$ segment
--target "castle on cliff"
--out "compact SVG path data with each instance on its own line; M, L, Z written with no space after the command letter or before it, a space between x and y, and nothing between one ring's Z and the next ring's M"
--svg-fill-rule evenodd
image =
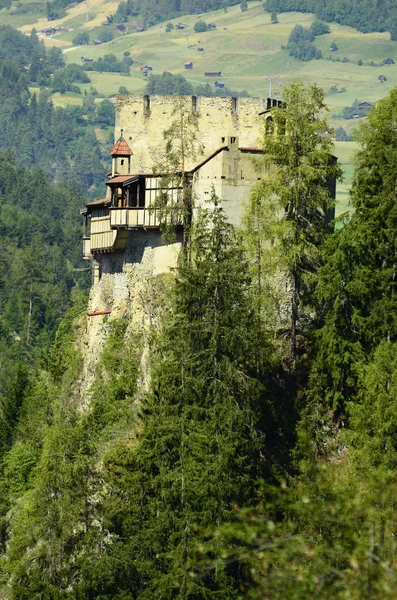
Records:
M154 273L161 272L174 265L183 233L183 222L179 223L176 243L165 245L160 232L161 216L156 207L156 201L162 190L162 177L156 173L156 166L164 155L165 145L163 133L170 125L175 104L175 98L171 96L118 96L116 107L116 135L120 134L111 152L112 169L106 184L109 193L105 198L88 203L82 212L85 220L83 243L83 258L92 259L96 269L96 281L103 273L121 273L126 264L142 259L146 250L151 252ZM282 103L274 99L219 97L193 97L184 100L191 111L198 115L196 136L202 151L200 158L193 160L187 157L184 175L197 208L210 198L212 187L224 205L229 221L234 224L239 223L245 201L248 199L252 186L260 177L254 166L253 157L261 153L258 142L267 122L272 120L271 112ZM176 186L166 191L171 204L181 202L181 186Z

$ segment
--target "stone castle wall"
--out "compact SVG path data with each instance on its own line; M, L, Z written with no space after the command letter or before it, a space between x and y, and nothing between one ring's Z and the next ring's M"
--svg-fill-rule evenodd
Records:
M116 122L115 137L118 138L122 128L124 137L134 154L131 158L131 173L147 173L152 171L154 165L158 164L163 155L164 147L163 131L169 127L172 120L172 112L175 105L175 96L146 96L120 95L116 105ZM198 139L203 146L203 157L206 157L222 146L229 143L231 137L236 137L240 146L248 147L257 146L264 118L258 114L266 109L266 100L257 98L208 97L187 97L187 103L191 104L192 110L199 111L198 132ZM196 165L192 164L187 165L188 170Z

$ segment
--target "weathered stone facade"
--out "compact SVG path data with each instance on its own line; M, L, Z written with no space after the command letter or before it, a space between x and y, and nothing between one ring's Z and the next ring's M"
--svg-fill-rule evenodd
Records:
M208 97L192 96L191 101L192 110L197 111L199 115L198 128L198 140L203 144L203 157L209 156L220 147L226 145L231 138L238 138L239 145L243 147L250 147L257 146L261 128L264 120L263 115L268 106L268 99L254 98ZM120 95L116 105L116 138L122 128L125 139L130 146L134 154L131 160L131 172L136 173L151 172L153 168L159 161L164 151L163 130L169 127L172 113L175 103L175 96L146 96ZM195 168L195 163L189 163L187 169Z

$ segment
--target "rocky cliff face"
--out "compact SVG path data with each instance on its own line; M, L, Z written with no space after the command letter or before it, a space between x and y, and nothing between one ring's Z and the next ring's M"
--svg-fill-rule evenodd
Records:
M88 408L90 399L90 388L95 380L97 367L107 335L108 323L120 318L129 319L127 334L133 330L147 336L156 321L156 316L161 307L161 276L167 274L176 265L181 244L179 240L171 244L164 244L159 232L130 231L126 251L118 254L105 254L100 257L100 277L91 289L88 312L111 310L111 314L105 315L87 316L86 328L80 341L84 364L80 389L82 407ZM146 351L144 343L142 355L142 369L144 386L147 379Z

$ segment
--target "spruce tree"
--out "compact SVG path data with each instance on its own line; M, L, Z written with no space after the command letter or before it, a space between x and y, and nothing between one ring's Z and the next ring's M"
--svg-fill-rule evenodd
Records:
M356 157L356 169L351 191L351 199L354 211L348 224L331 238L326 247L324 267L319 271L317 295L319 301L318 312L321 317L318 333L317 359L313 369L313 384L322 380L320 389L313 389L317 398L335 411L344 412L347 399L353 399L357 391L357 378L363 365L371 360L380 342L394 342L397 338L396 252L397 244L396 226L397 218L395 175L397 167L397 135L394 124L397 117L397 90L393 89L368 116L368 122L360 124L356 137L361 147Z
M261 454L264 449L264 431L257 426L267 415L267 427L272 428L272 410L257 372L255 345L256 340L255 323L252 317L251 289L246 262L232 227L226 222L223 210L213 193L214 210L203 209L193 229L189 247L181 255L172 292L172 301L159 335L153 344L151 357L152 391L142 405L142 427L135 449L117 448L108 456L107 469L113 493L123 501L113 505L113 523L121 539L118 556L127 549L136 570L137 598L239 598L237 568L211 569L203 566L200 546L208 533L205 529L235 519L236 507L255 502L257 480L267 472ZM260 375L267 369L265 360ZM216 542L212 554L217 555Z

